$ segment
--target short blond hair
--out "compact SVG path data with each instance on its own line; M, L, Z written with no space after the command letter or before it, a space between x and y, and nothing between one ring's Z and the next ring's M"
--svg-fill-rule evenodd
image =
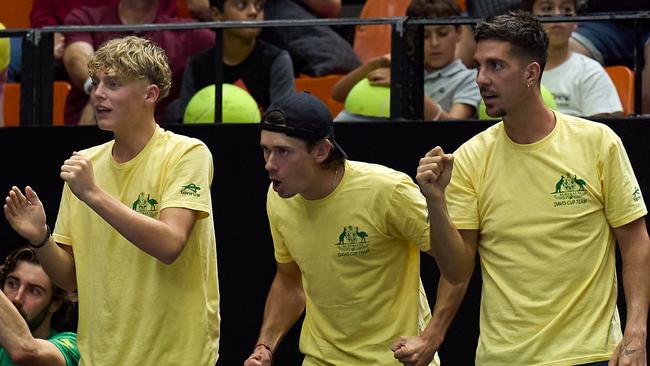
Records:
M164 50L149 40L134 36L128 36L123 38L113 39L106 42L96 51L88 63L88 68L90 77L94 78L99 71L107 72L112 71L116 72L119 76L131 80L147 79L152 83L157 85L160 91L159 101L168 95L171 87L171 72L166 54Z

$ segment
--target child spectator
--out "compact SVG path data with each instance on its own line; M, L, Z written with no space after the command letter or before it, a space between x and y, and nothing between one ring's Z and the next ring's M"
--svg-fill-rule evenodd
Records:
M260 28L225 28L223 32L223 82L227 83L243 85L253 97L260 107L265 108L278 98L294 90L293 66L289 53L259 39ZM194 94L204 87L215 83L215 49L212 48L202 52L191 59L185 69L179 98L169 110L168 114L173 122L181 122L185 108ZM264 19L264 0L210 0L214 21L259 21Z
M576 116L596 116L601 117L622 113L622 106L614 85L602 66L592 59L569 49L569 39L577 27L577 23L544 23L543 26L549 38L548 55L547 63L540 82L554 94L558 112ZM523 9L537 16L576 15L577 0L522 0Z
M467 69L460 59L455 58L456 46L461 36L461 29L459 25L425 25L424 30L424 66L425 70L424 81L425 96L424 105L424 120L453 119L463 119L475 116L481 99L475 80L476 75L475 71ZM385 55L371 60L358 68L339 81L334 87L332 93L332 98L337 101L344 102L352 87L362 79L367 77L370 83L376 85L390 85L390 55ZM432 18L460 16L460 10L453 0L413 0L407 10L407 15L411 18ZM369 117L355 115L344 111L336 117L336 121L366 119Z

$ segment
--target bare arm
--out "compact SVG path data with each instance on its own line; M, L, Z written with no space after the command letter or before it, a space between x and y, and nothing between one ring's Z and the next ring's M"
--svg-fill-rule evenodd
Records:
M467 119L474 115L475 109L467 104L459 103L453 104L450 110L446 111L435 101L426 95L424 98L424 120L438 120L461 119Z
M47 241L43 246L36 250L40 263L48 275L56 285L71 292L76 289L76 274L73 255L71 247L67 246L63 249L56 244L52 238L47 236L46 218L43 205L36 193L31 187L27 186L24 194L14 185L5 200L4 211L6 218L14 230L33 245L39 245L47 237Z
M166 264L172 264L180 255L190 235L197 218L196 212L192 210L183 208L164 208L160 213L159 220L141 214L128 207L118 200L102 191L98 191L84 202L129 241L143 251Z
M0 345L7 353L14 364L21 366L41 365L54 366L65 366L66 362L60 350L53 344L47 340L39 339L33 337L25 321L15 307L2 291L0 291Z
M623 283L627 309L627 318L623 339L612 356L610 363L614 365L623 364L645 364L646 357L647 318L650 299L650 287L648 281L650 277L650 243L644 218L640 218L614 230L615 235L620 249L623 263Z
M443 149L438 146L430 151L420 160L417 172L416 179L427 202L430 224L430 233L431 253L436 259L442 275L452 284L458 284L468 279L473 271L478 242L478 230L457 230L448 214L445 196L445 190L450 181L453 168L453 155L444 153Z
M140 214L105 192L95 184L92 163L88 158L75 152L72 157L65 161L60 174L62 179L67 182L72 192L129 241L143 251L166 264L172 264L180 255L190 235L197 217L197 213L191 209L173 207L164 209L160 212L159 219L153 218Z
M320 17L330 18L334 18L339 16L341 9L341 0L302 0L302 3L309 8L309 9Z
M267 345L273 353L283 337L304 311L305 305L305 296L302 282L300 269L294 261L289 263L277 263L277 271L266 300L263 323L261 329L260 335L257 343ZM243 365L248 366L258 366L262 365L266 366L270 365L272 355L270 351L259 345Z
M187 6L188 10L192 17L202 21L212 21L212 15L210 7L209 0L187 0Z
M74 42L66 47L63 54L63 61L71 82L74 86L82 90L85 82L89 76L88 69L88 62L94 53L94 49L92 45L86 42Z
M384 55L373 59L355 69L337 82L332 89L332 99L339 102L343 103L352 88L361 80L368 76L368 74L377 69L391 66L390 65L390 55Z
M445 277L440 277L436 298L436 302L431 319L421 335L413 337L402 337L392 345L391 349L393 350L395 358L405 365L422 366L428 366L439 348L443 341L449 327L461 303L469 283L469 279L456 285L450 283L443 278Z

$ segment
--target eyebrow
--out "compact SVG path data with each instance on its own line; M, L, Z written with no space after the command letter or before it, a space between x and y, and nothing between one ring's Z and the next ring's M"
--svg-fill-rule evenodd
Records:
M31 288L36 288L46 291L45 287L42 286L38 284L30 283L28 281L27 285ZM6 284L6 280L13 280L19 282L19 283L22 282L18 277L12 275L8 275L5 281Z

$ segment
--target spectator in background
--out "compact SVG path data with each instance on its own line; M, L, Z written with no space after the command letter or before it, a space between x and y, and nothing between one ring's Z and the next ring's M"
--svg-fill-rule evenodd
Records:
M346 73L359 66L360 62L349 43L327 25L317 27L276 27L262 29L262 39L289 52L294 63L294 75L305 74L313 76L320 76L335 73ZM265 19L272 20L316 19L318 17L338 17L341 7L341 0L273 0L265 3ZM188 0L188 9L195 18L202 20L212 20L209 7L209 0Z
M65 117L65 124L95 124L93 111L88 102L88 95L91 82L89 78L87 64L95 49L108 40L136 33L130 32L77 32L66 34L63 60L71 82L74 86L70 93L66 102ZM208 29L175 30L164 30L146 31L137 33L141 37L150 39L156 44L166 50L172 72L172 88L170 92L170 97L158 104L156 112L157 121L163 121L165 109L170 101L178 96L180 83L185 65L191 56L214 45L214 33ZM83 7L72 10L65 18L64 25L100 25L119 24L132 25L153 23L160 24L183 22L182 20L162 14L157 12L159 0L121 0L115 5L99 7Z
M493 16L505 13L509 10L514 10L520 8L520 0L465 0L467 16L476 17L484 17ZM461 59L467 67L473 67L473 56L476 45L474 38L474 32L472 26L466 25L462 25L462 36L456 51L457 58Z
M53 26L62 25L67 14L73 9L81 7L97 7L117 4L118 0L32 0L32 8L30 14L30 27L35 28L39 28L47 26ZM54 35L55 80L68 80L62 61L64 47L64 35L57 31ZM176 16L176 0L161 0L158 11L163 14L170 16Z
M359 66L360 62L349 43L337 33L327 26L301 27L265 28L262 33L262 39L289 51L294 64L295 74L305 74L313 76L320 76L335 73L347 73ZM337 17L340 11L341 0L273 0L266 5L266 19L271 20L315 19L320 16Z
M577 30L573 33L571 41L571 50L583 54L596 60L604 66L621 65L634 69L634 57L637 44L642 45L643 49L638 50L643 53L646 61L642 72L643 98L642 113L650 113L650 61L650 25L646 22L639 22L636 27L631 22L619 21L594 21L579 23ZM648 11L648 0L621 0L615 1L589 0L583 13L593 13L627 11Z
M4 126L4 84L7 80L8 68L10 61L11 51L10 42L9 38L3 37L5 38L0 38L0 127ZM0 22L0 30L5 29L4 25Z
M455 55L456 48L461 36L461 27L457 25L425 25L424 30L424 65L425 69L424 82L425 93L424 112L424 120L453 119L461 119L474 117L480 102L480 95L475 80L476 72L468 69ZM391 78L390 71L390 55L385 55L374 59L358 68L339 81L334 87L332 93L332 99L343 103L351 89L361 80L367 77L371 84L389 86ZM460 11L456 3L452 0L413 0L407 10L407 16L414 18L435 18L460 16ZM356 115L343 111L336 119L337 121L367 119L369 117Z
M260 33L260 28L229 28L223 30L223 79L225 83L237 84L244 87L253 97L259 106L265 109L276 99L294 90L293 66L289 53L263 41L257 39ZM215 49L211 48L190 59L183 75L179 99L169 109L172 121L181 122L185 108L193 95L204 87L215 83ZM240 21L244 20L259 21L264 19L264 0L211 0L213 20L218 21Z
M33 248L23 247L15 250L6 257L0 269L0 324L0 365L9 366L20 365L77 366L80 356L77 344L76 334L71 332L58 332L50 327L54 316L66 317L71 309L67 292L56 286L42 268Z
M572 32L577 28L577 23L544 23L543 27L549 39L547 62L540 82L554 94L557 110L563 113L576 116L594 116L603 117L622 113L622 107L615 86L602 66L592 59L578 53L572 52L569 48L569 42ZM522 9L538 16L572 16L577 14L577 0L522 0Z

